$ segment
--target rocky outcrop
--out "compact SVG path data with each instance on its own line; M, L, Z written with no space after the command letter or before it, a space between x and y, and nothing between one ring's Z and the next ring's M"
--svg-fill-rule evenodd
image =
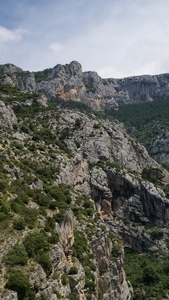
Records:
M7 107L3 101L0 101L0 131L8 131L13 129L13 125L17 123L17 119L12 109L8 106Z
M113 261L111 257L113 250L114 245L108 236L104 234L104 236L95 237L92 241L92 246L94 254L96 258L96 262L98 263L98 270L99 270L97 278L99 288L103 294L105 300L128 299L132 299L133 295L133 290L129 283L127 283L126 278L124 271L122 267L123 263L123 254L120 255L117 260Z
M17 293L15 292L6 291L6 293L5 291L3 296L2 294L2 298L0 295L0 300L18 300Z
M154 137L154 139L150 145L150 143L146 146L147 150L158 162L163 163L169 163L169 151L168 153L169 145L169 132L167 131L164 132L164 130L160 130L159 133L160 133L157 137ZM161 131L161 133L160 132Z
M152 183L144 182L140 183L138 179L132 177L132 175L119 173L112 169L107 169L93 168L91 175L91 182L92 196L96 204L97 209L114 234L120 235L123 240L128 246L130 248L140 253L145 252L153 252L158 250L167 253L167 239L161 248L162 241L159 245L159 241L152 240L151 233L153 227L162 228L165 230L169 223L169 201L165 196L163 191L155 187ZM145 234L145 227L150 229Z
M82 67L79 62L74 61L69 64L63 65L58 64L52 69L48 69L41 72L33 73L26 71L26 72L15 66L9 64L0 66L1 73L4 74L10 75L10 84L16 84L23 90L30 90L45 94L49 98L53 96L66 101L73 100L82 102L90 106L95 110L101 110L105 109L116 108L121 105L126 104L143 102L156 100L157 99L167 99L169 96L169 74L153 75L154 76L146 75L129 77L121 79L103 79L95 72L82 72Z

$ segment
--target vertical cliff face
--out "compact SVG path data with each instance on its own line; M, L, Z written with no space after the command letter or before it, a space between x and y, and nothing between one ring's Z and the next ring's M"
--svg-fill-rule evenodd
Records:
M9 64L0 66L1 76L1 82L9 82L18 86L23 90L36 91L44 94L49 98L53 96L66 101L73 100L85 103L95 110L101 110L113 108L117 108L119 106L124 104L137 103L156 100L157 99L167 99L169 96L169 74L154 75L152 76L148 75L128 77L121 79L103 79L95 72L82 72L82 67L79 62L74 61L66 65L56 65L53 69L49 69L39 72L26 72L15 66Z

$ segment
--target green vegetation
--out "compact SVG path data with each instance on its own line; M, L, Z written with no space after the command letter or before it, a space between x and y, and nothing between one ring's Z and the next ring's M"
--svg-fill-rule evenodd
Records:
M5 264L8 265L12 266L19 265L23 266L27 264L28 259L28 255L24 247L25 246L19 245L18 243L14 245L10 251L6 254L5 259Z
M164 299L168 291L169 269L169 256L161 256L142 254L142 255L134 253L130 254L126 253L125 258L125 269L128 279L131 283L134 289L134 300L149 300L153 299L160 300Z
M151 182L155 184L156 185L157 185L162 182L163 176L164 178L163 171L161 169L157 168L149 167L150 168L145 168L143 169L142 174L141 173L143 179Z
M112 162L99 160L96 162L90 162L90 161L88 162L89 168L89 170L92 170L93 167L99 167L103 169L108 168L115 168L117 172L119 172L123 169L122 168L118 162Z
M85 104L81 102L75 101L65 101L58 98L52 97L49 101L49 103L53 105L54 107L65 108L72 110L76 110L89 114L89 113L93 113L92 109L88 106Z
M62 276L61 278L62 282L63 285L67 285L69 283L69 279L67 273L65 272Z
M42 266L48 276L51 272L52 268L52 264L49 257L48 252L48 251L50 248L50 244L51 240L47 235L45 231L38 232L34 231L33 233L28 234L25 238L23 242L23 244L28 254L29 258L33 258L38 263ZM58 241L57 239L56 243Z
M113 237L113 244L111 256L112 261L113 261L119 257L120 254L121 256L122 252L122 242L117 238Z
M78 272L78 270L76 266L72 266L69 271L69 275L76 275Z
M129 134L135 138L149 149L152 144L157 138L159 136L165 138L165 134L169 129L169 99L164 100L158 100L154 101L120 106L118 110L106 110L105 113L109 118L117 119L121 122L123 122Z
M0 222L4 220L9 216L10 210L10 206L6 200L6 199L0 196Z
M150 123L156 122L158 121L162 122L162 123L167 121L167 119L169 120L169 99L165 100L156 100L156 101L133 104L120 106L118 110L106 110L105 112L107 115L117 119L125 124L126 127L133 126L137 129L145 128L144 126ZM167 122L167 123L169 127L169 122Z
M87 243L87 241L83 232L81 231L75 230L74 235L74 243L72 247L73 253L74 256L78 258L81 263L85 265L85 264L88 259L87 253L89 253L89 247ZM90 265L90 262L89 263Z
M46 69L42 71L40 71L34 72L35 79L38 84L39 82L47 80L49 74L50 74L52 70L53 69L50 68Z
M85 84L86 88L86 92L90 92L95 93L96 92L96 88L94 86L92 82L86 82Z
M152 230L150 234L152 239L154 240L158 239L162 239L163 237L163 230L160 228L156 228Z
M10 275L8 279L5 287L12 290L16 291L18 294L18 300L22 300L27 299L32 300L36 299L35 295L33 291L30 286L29 281L27 277L22 271L18 270L19 271L14 271L13 274Z
M23 242L25 248L27 252L29 257L36 257L36 255L40 252L42 253L48 251L49 249L49 244L47 235L44 231L42 232L37 232L29 233L25 238Z

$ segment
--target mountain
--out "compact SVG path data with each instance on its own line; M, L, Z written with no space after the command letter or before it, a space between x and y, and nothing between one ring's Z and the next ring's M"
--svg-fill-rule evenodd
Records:
M85 105L90 99L90 106L99 111L104 101L99 101L91 95L97 95L91 86L87 85L88 78L98 74L91 72L82 73L80 64L75 62L65 66L58 65L54 68L35 73L25 72L13 65L8 64L0 67L0 158L0 228L1 232L0 245L1 269L0 286L0 300L74 299L92 300L101 299L105 300L148 299L167 299L168 285L169 205L169 172L150 157L146 149L127 133L122 123L108 119L102 114L97 113Z
M86 105L97 111L107 111L109 116L111 111L112 116L117 118L121 122L127 123L126 130L133 134L131 135L144 145L149 153L153 157L160 163L169 165L169 156L168 152L169 138L169 126L168 122L169 112L168 102L169 96L169 74L165 74L150 76L151 75L136 76L120 79L103 79L95 72L82 72L82 67L79 62L74 61L69 64L63 65L58 64L53 68L37 72L22 71L24 70L11 64L0 65L0 83L16 86L23 91L30 91L40 93L43 104L47 102L47 99L56 103L60 100L69 101L77 101ZM119 116L123 110L123 117ZM134 123L132 122L135 117Z
M17 84L21 90L35 91L41 94L43 93L48 98L53 96L66 101L71 100L79 101L89 105L92 109L100 111L105 109L116 108L124 104L138 103L143 102L169 98L169 74L165 74L150 76L151 75L136 76L119 79L103 79L95 72L82 72L82 67L80 63L74 61L69 64L63 65L58 64L53 68L42 71L36 72L23 71L22 69L10 64L0 65L1 83L9 83L15 85Z

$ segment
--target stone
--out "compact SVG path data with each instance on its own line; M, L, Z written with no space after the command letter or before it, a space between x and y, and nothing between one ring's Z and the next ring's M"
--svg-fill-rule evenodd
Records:
M13 125L17 123L17 119L12 109L8 106L6 106L4 102L0 100L0 131L11 131L13 129Z

